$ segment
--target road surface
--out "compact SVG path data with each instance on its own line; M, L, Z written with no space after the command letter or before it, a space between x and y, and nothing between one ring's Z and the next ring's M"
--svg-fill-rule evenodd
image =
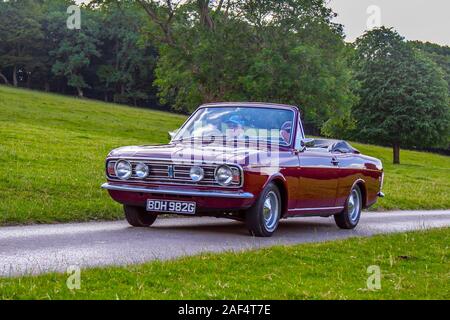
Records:
M90 267L112 265L123 265L141 263L157 259L163 260L207 252L238 251L283 244L292 244L324 241L359 236L370 236L376 234L408 231L450 226L450 210L444 211L409 211L378 213L364 212L357 230L341 230L336 227L333 218L297 218L282 221L276 234L271 238L254 238L250 236L242 223L214 218L181 218L159 219L152 228L131 228L125 221L7 227L0 227L0 273L2 277L44 273L53 271L65 272L69 266Z

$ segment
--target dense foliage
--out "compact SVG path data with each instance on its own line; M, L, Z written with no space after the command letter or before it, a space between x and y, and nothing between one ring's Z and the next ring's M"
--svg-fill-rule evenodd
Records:
M410 42L411 45L425 54L429 58L433 61L441 68L444 73L444 77L447 82L449 86L449 92L450 90L450 46L442 46L428 42L425 43L417 41L412 41L414 42Z
M170 26L172 37L164 43L157 69L157 84L160 89L160 96L177 110L192 111L200 102L238 100L267 101L301 105L307 121L319 127L326 121L349 110L354 99L350 89L350 76L346 60L347 50L344 43L341 26L330 22L334 15L321 0L261 1L248 0L236 2L224 12L213 6L210 7L206 18L202 18L198 6L182 6L173 13L175 17ZM194 24L183 17L200 15Z
M156 91L153 87L153 77L157 53L153 42L142 42L143 28L147 21L144 13L131 1L122 1L92 9L84 6L81 11L81 28L73 30L67 28L67 21L70 17L66 9L75 2L68 0L15 0L7 2L0 1L0 19L2 23L0 30L0 82L10 83L16 86L21 86L55 92L66 93L118 102L152 106L156 105Z

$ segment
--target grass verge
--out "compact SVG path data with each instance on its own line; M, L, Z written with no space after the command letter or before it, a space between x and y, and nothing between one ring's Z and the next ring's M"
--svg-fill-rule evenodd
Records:
M282 246L240 253L210 254L164 262L154 262L142 265L123 267L103 268L81 271L81 290L70 291L66 285L67 276L63 274L51 274L34 277L28 277L9 279L0 279L0 299L450 299L450 277L449 258L450 228L436 230L377 236L369 238L358 238L315 244L305 244L293 246ZM381 289L372 291L367 288L367 279L372 274L367 272L369 266L378 266L381 271Z

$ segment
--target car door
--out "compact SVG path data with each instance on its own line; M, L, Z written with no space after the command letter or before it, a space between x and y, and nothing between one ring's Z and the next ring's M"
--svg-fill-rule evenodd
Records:
M301 130L301 123L297 132L295 149L298 150L299 162L300 166L299 171L299 189L297 192L297 199L296 209L297 213L319 213L324 210L335 207L338 184L339 172L338 161L327 149L319 148L306 148L301 146L301 140L305 138L303 130Z
M319 150L319 148L307 148L299 154L300 166L299 197L297 208L306 211L318 211L335 207L338 184L339 172L338 163L331 153L326 150Z

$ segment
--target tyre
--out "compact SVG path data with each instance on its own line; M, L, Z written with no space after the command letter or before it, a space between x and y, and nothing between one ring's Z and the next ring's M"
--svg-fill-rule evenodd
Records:
M273 235L278 226L281 215L281 197L278 188L271 182L263 191L254 205L246 211L245 221L247 228L252 236L261 237L269 237Z
M146 211L145 208L132 206L124 205L124 210L126 219L131 226L138 227L148 227L152 225L155 221L157 217L157 214L151 213Z
M334 215L335 222L339 228L344 229L354 229L358 224L361 216L362 208L362 195L361 190L359 186L355 186L351 191L349 196L346 202L344 209L341 213Z

